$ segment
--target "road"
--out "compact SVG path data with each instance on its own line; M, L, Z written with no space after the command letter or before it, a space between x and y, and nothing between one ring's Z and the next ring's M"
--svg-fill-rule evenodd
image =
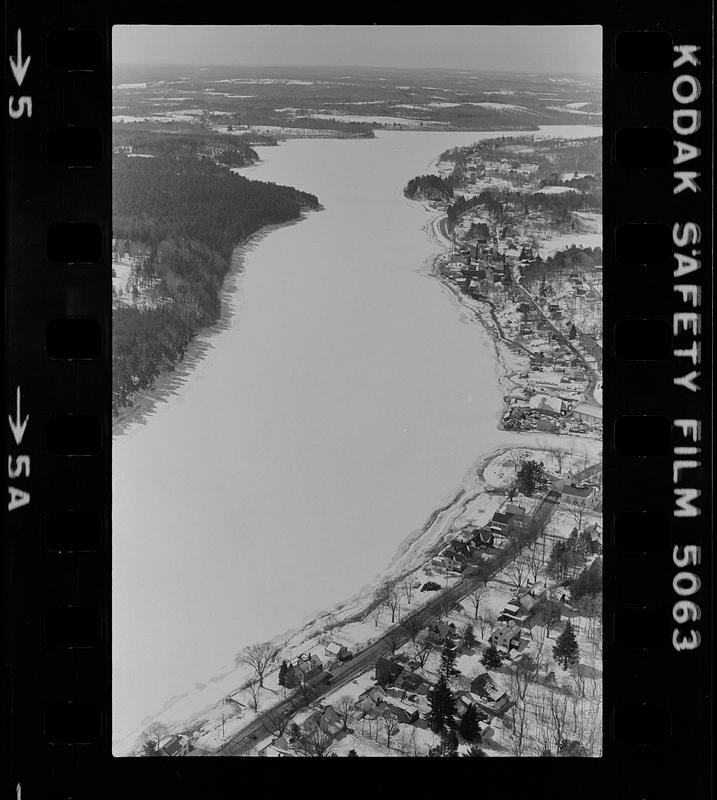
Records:
M602 404L598 402L595 396L595 391L600 376L596 370L589 365L584 355L575 347L564 333L557 327L553 323L548 317L526 289L516 280L515 270L511 270L514 281L514 285L523 295L530 304L534 307L557 337L559 341L578 357L588 373L589 379L585 392L585 398L591 400L594 405L600 407Z
M332 670L332 679L329 685L322 684L310 702L315 702L327 694L347 684L372 667L381 656L391 656L392 648L388 641L398 633L398 644L392 641L394 649L408 642L410 634L400 626L389 629L380 639L359 652L355 657ZM285 718L309 704L300 693L296 693L255 718L252 722L230 737L216 752L217 756L243 756L259 741L273 732L269 722L271 718ZM403 621L414 620L423 628L427 628L432 620L439 616L447 601L458 602L468 596L473 589L484 585L509 563L498 560L498 564L489 575L464 575L459 583L441 593L422 607L406 617ZM549 520L559 502L559 493L552 489L540 500L531 517L541 520Z

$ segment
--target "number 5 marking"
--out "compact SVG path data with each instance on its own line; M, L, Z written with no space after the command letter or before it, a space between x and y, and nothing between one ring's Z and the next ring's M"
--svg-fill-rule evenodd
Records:
M9 115L12 119L18 119L22 117L25 112L26 112L28 118L32 116L32 99L28 96L22 96L18 98L17 107L14 107L15 100L14 96L10 96L8 105Z

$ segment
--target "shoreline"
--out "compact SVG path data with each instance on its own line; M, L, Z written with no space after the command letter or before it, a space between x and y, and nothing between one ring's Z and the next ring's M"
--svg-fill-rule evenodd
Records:
M111 439L127 434L135 425L146 425L159 406L178 394L180 390L214 345L213 340L218 333L229 329L241 303L239 284L244 271L245 257L263 238L274 230L298 223L303 220L308 212L302 211L297 219L263 226L235 246L230 257L230 264L220 291L221 312L216 323L200 329L191 341L181 359L173 366L162 369L151 387L137 394L131 405L127 406L112 420Z
M570 440L585 441L578 437L530 431L520 433L505 431L507 442L485 453L480 453L462 476L456 491L446 495L441 504L432 510L423 525L407 534L397 543L394 555L382 570L351 596L307 615L297 624L268 639L282 654L282 658L293 658L318 644L321 638L336 635L342 628L364 620L376 602L375 591L385 580L394 583L411 574L418 573L444 545L459 519L466 513L481 514L481 500L487 520L494 511L491 491L494 487L484 477L485 467L511 449L542 450L547 440ZM495 371L501 394L501 409L496 416L496 428L502 430L499 425L505 406L505 398L517 383L511 379L515 371L510 365L510 349L501 337L489 302L474 300L465 296L441 274L438 268L443 242L434 229L441 216L424 206L431 217L424 226L424 230L437 246L437 252L428 258L419 269L425 270L426 277L437 280L454 298L460 311L470 324L480 324L490 338L495 352ZM196 685L206 687L217 686L217 694L200 709L171 718L171 707L192 696L192 691L168 699L159 711L143 720L139 731L150 721L164 716L168 723L178 729L198 731L223 698L242 691L251 675L247 671L231 662L219 668L215 675ZM211 345L206 341L202 349L192 355L192 362L178 379L180 383ZM231 269L231 283L226 283L226 291L234 292L241 269ZM254 239L255 234L242 245L241 256L245 253L244 246ZM468 510L473 503L477 509Z

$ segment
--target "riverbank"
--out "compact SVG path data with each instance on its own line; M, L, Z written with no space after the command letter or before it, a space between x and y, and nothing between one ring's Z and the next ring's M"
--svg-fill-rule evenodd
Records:
M508 487L492 476L501 476L501 465L510 460L511 451L519 451L524 457L545 458L548 449L564 443L566 437L505 434L515 440L480 456L464 475L455 493L430 513L423 526L407 535L397 546L395 554L385 569L353 596L309 615L294 628L280 633L268 640L279 656L264 680L267 688L258 710L266 711L283 697L276 681L281 660L293 661L300 655L313 652L325 660L324 647L330 641L338 642L354 653L373 643L376 637L385 632L385 625L377 627L372 614L378 603L376 596L378 590L385 582L398 586L407 578L419 585L428 580L437 580L448 587L460 582L460 576L447 577L435 571L429 562L459 530L467 526L483 527L507 500L500 490ZM168 700L160 711L142 720L143 727L154 721L160 721L173 731L192 735L195 745L208 753L223 743L224 739L218 735L220 720L226 716L226 736L231 735L249 723L256 715L249 708L247 686L254 673L245 665L228 662L204 682L195 684L192 690ZM139 754L141 738L130 739L114 743L114 755ZM413 612L432 597L431 593L417 593L410 608ZM599 443L594 442L594 452L585 454L594 462L599 459ZM239 702L245 708L237 712Z
M444 215L436 213L429 205L424 203L423 208L434 217L423 227L428 237L443 249L429 261L428 274L440 282L443 287L451 294L470 320L481 325L492 341L496 357L496 376L503 396L504 410L508 408L508 399L511 393L521 385L516 376L530 367L528 355L518 352L519 348L507 340L494 311L493 304L488 300L477 300L463 293L454 281L447 279L441 270L442 259L448 247L443 227Z
M420 138L393 132L365 142L289 141L252 170L262 180L308 187L324 200L325 212L265 239L252 255L241 280L241 311L230 328L213 338L213 348L181 393L135 435L119 438L114 449L114 648L122 656L114 671L116 753L127 751L119 740L140 732L155 715L180 729L189 723L205 731L233 707L222 702L229 695L249 709L253 700L243 686L249 676L233 662L244 646L284 630L274 640L290 654L315 647L324 661L321 638L340 637L354 648L383 632L367 609L375 607L374 588L386 576L400 577L466 522L489 520L502 499L476 483L476 455L539 441L498 430L502 395L492 373L499 369L492 344L457 298L429 274L435 248L421 229L428 220L422 208L401 195L406 176L416 174L435 153L476 138L430 133ZM262 708L277 695L262 691Z
M418 584L437 577L429 562L463 526L484 526L505 503L505 496L497 491L508 486L486 478L485 471L498 472L493 466L504 460L514 448L541 460L549 447L568 446L567 438L546 434L505 432L506 443L480 455L464 474L458 486L430 513L422 526L412 531L401 540L386 567L351 597L308 615L296 626L273 637L270 642L279 653L279 660L291 660L304 653L315 652L322 656L326 641L337 641L354 652L370 644L381 630L376 628L371 612L377 605L376 592L383 583L399 584L407 577ZM247 667L229 661L209 679L183 695L172 698L152 719L160 719L173 730L191 733L198 748L211 752L225 740L219 734L221 719L230 718L225 727L227 737L249 723L254 715L248 708L247 684L253 675ZM498 324L491 314L489 305L466 297L434 271L435 256L425 264L429 275L440 279L469 324L480 323L490 334L496 354L495 371L503 394L508 393L513 384L511 376L515 371L514 354L500 337ZM281 698L275 671L266 677L268 689L258 708L265 710ZM449 586L460 579L441 576L437 579ZM237 703L242 703L244 710L237 717ZM418 594L415 603L431 596ZM131 750L134 743L127 743L124 752ZM432 220L424 228L429 236ZM591 457L597 461L600 453L594 452Z
M118 437L126 433L135 425L144 425L159 405L179 395L180 390L213 346L213 339L221 332L229 328L241 301L241 292L239 286L247 255L272 231L296 224L305 218L308 212L302 212L301 217L286 222L263 226L234 248L229 267L220 292L221 311L217 322L200 330L190 343L183 356L176 365L162 369L151 387L137 393L131 404L123 408L112 421L112 437Z

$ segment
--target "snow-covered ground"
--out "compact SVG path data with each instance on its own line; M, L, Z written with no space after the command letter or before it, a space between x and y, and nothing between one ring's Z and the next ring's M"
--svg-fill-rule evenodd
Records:
M557 251L566 249L573 245L584 248L589 248L602 247L602 233L570 233L547 239L539 240L538 247L541 257L545 258L549 256L554 255Z
M483 474L486 482L495 487L507 488L515 481L517 469L523 461L529 459L543 463L547 472L557 478L567 478L593 464L597 463L600 457L601 445L599 441L592 439L577 439L566 436L562 444L554 447L541 449L514 448L501 453L486 466Z
M330 114L328 113L321 113L319 114L311 114L307 116L318 119L331 120L341 122L374 123L391 125L394 124L415 128L435 126L447 126L451 123L428 120L422 120L409 118L379 115L372 116L368 115L358 115L339 113Z
M580 191L573 187L561 186L545 186L541 188L533 190L533 194L558 194L573 193L577 193Z

